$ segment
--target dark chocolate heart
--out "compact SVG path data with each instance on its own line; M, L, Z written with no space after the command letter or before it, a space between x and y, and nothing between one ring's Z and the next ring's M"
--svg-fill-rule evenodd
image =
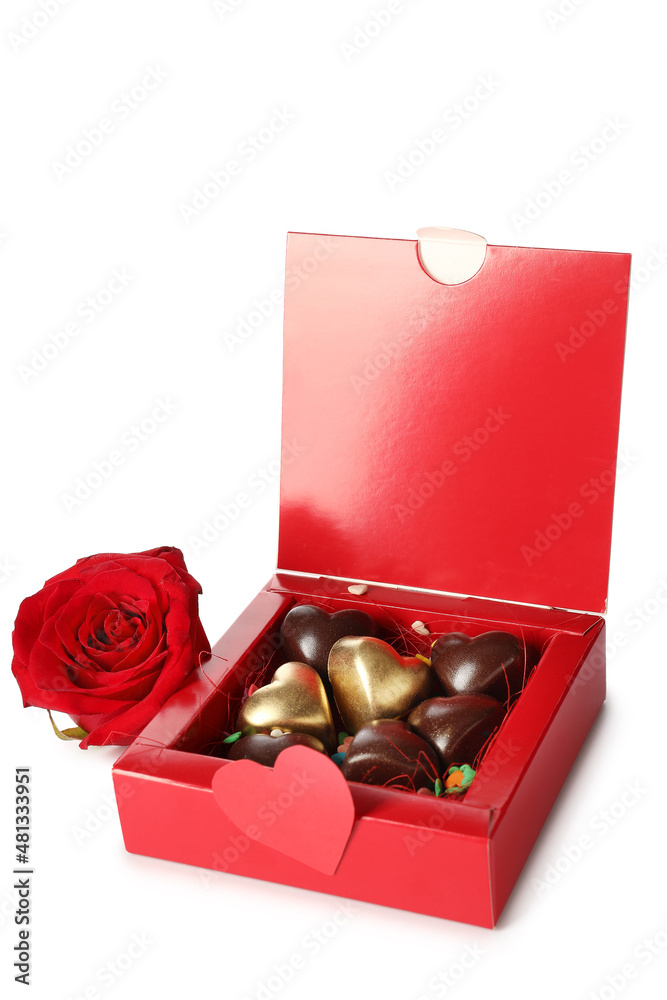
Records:
M435 641L431 649L431 663L446 694L451 696L463 694L483 694L490 695L506 705L512 697L520 692L525 680L525 652L523 642L510 633L499 631L491 631L472 638L460 633L445 634Z
M460 695L452 697L437 697L424 701L408 715L408 722L420 736L430 744L438 753L443 772L453 763L473 765L476 757L491 735L499 726L506 714L505 707L497 699L484 695Z
M241 738L231 745L227 755L229 760L236 760L247 759L271 767L282 750L295 745L302 745L323 753L327 752L324 746L316 737L306 734L298 733L289 733L275 737L265 734L253 734Z
M312 605L298 605L290 610L284 620L280 631L284 653L288 659L306 663L317 670L324 682L328 682L327 666L330 651L335 642L346 636L377 636L377 628L372 618L363 611L351 609L331 613Z
M361 726L348 747L340 769L347 780L416 791L422 788L432 789L436 780L441 774L438 758L430 745L410 729L406 722L394 720L377 720Z

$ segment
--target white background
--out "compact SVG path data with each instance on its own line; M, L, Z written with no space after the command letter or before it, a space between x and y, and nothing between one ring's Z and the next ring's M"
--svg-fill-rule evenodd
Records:
M233 3L114 0L72 0L45 18L37 0L4 0L0 17L2 112L0 243L4 473L2 533L2 811L12 815L13 767L31 765L34 779L34 998L82 997L261 997L263 984L297 952L306 966L271 997L475 997L506 992L520 998L658 997L667 978L665 884L664 645L667 557L664 528L665 326L667 222L664 198L664 41L649 0L565 0L558 20L556 2L405 0L382 27L362 27L388 3L238 0ZM317 954L310 943L341 905L334 898L175 865L125 854L111 793L112 749L83 751L55 739L43 710L23 710L10 670L10 630L19 602L51 576L89 553L178 545L204 589L200 612L211 640L217 639L268 577L276 562L277 486L276 477L243 515L198 553L191 542L208 520L278 456L281 367L280 307L230 350L229 334L281 285L287 230L411 238L419 225L459 225L498 243L633 252L637 285L631 302L621 435L627 468L618 480L609 609L609 698L494 932L362 903ZM165 398L176 409L89 497L69 510L63 499ZM3 981L12 977L13 914L11 830L5 825L0 854L0 931ZM188 222L182 207L232 157L241 160L242 171ZM79 303L104 289L116 268L132 278L91 323L82 316ZM440 126L447 138L402 182L387 176ZM239 148L272 120L275 108L293 118L251 162ZM65 171L56 165L105 117L113 126L91 153ZM135 933L150 942L119 979L99 971L123 959ZM74 320L80 330L37 372L37 354ZM129 112L120 105L152 68L154 89ZM460 956L470 947L479 957L454 986ZM583 835L593 843L578 861L566 859ZM573 179L561 192L553 182L564 169ZM464 101L471 110L464 121L454 109ZM621 804L628 782L640 787ZM528 222L527 203L542 194Z

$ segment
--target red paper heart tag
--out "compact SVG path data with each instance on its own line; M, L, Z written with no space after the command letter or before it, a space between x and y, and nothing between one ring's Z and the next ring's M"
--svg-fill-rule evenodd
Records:
M355 818L354 805L349 786L336 764L323 754L302 745L286 748L278 757L272 769L248 760L232 761L220 768L213 777L212 787L216 803L227 817L252 840L274 849L326 874L334 874L347 844Z

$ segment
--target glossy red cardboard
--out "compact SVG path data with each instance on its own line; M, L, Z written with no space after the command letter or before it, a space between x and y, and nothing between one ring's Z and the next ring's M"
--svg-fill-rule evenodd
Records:
M606 607L629 269L628 254L488 246L482 268L460 285L440 285L420 267L416 241L335 237L335 250L302 282L285 290L283 440L299 443L299 459L283 467L278 565L282 569L598 612ZM318 236L290 233L287 252L288 272L315 255Z
M629 257L625 255L489 247L479 274L460 286L441 286L422 270L415 241L329 238L328 255L317 255L318 237L293 233L288 243L288 276L299 262L315 261L305 281L286 283L283 442L298 442L298 457L282 467L279 570L216 645L212 656L165 705L113 768L125 846L132 852L198 865L222 873L248 876L493 927L605 697L604 620L596 613L605 603ZM293 604L306 602L331 610L359 607L391 629L408 633L416 619L426 623L432 637L455 630L474 636L496 628L513 632L537 652L538 661L521 695L486 751L472 786L461 801L356 784L336 789L339 775L320 761L314 803L341 795L341 823L322 850L312 851L314 812L306 810L303 824L278 816L269 836L250 832L251 786L231 775L238 763L211 756L224 733L233 731L236 714L251 681L268 677L282 660L277 632ZM588 503L581 489L594 477L599 495L579 516L570 505ZM584 325L589 311L600 323L580 341L569 330ZM533 559L521 551L539 531L547 542ZM372 581L363 595L353 596L346 587L360 579Z

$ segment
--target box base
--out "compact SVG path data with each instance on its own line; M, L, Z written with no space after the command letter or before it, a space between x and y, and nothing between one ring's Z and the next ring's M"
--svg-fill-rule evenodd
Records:
M604 621L599 616L370 585L364 596L351 596L342 581L280 573L274 576L216 645L209 660L193 674L187 686L173 696L114 765L114 782L127 851L305 888L489 927L494 925L605 697ZM336 874L325 875L248 837L217 807L212 790L213 774L231 763L212 755L223 733L233 731L235 715L250 681L267 677L282 660L277 636L282 618L295 603L315 603L331 611L358 606L392 629L409 631L416 618L425 622L433 635L458 630L473 636L496 628L512 632L540 651L539 660L519 698L483 756L475 781L461 801L350 783L357 819Z

